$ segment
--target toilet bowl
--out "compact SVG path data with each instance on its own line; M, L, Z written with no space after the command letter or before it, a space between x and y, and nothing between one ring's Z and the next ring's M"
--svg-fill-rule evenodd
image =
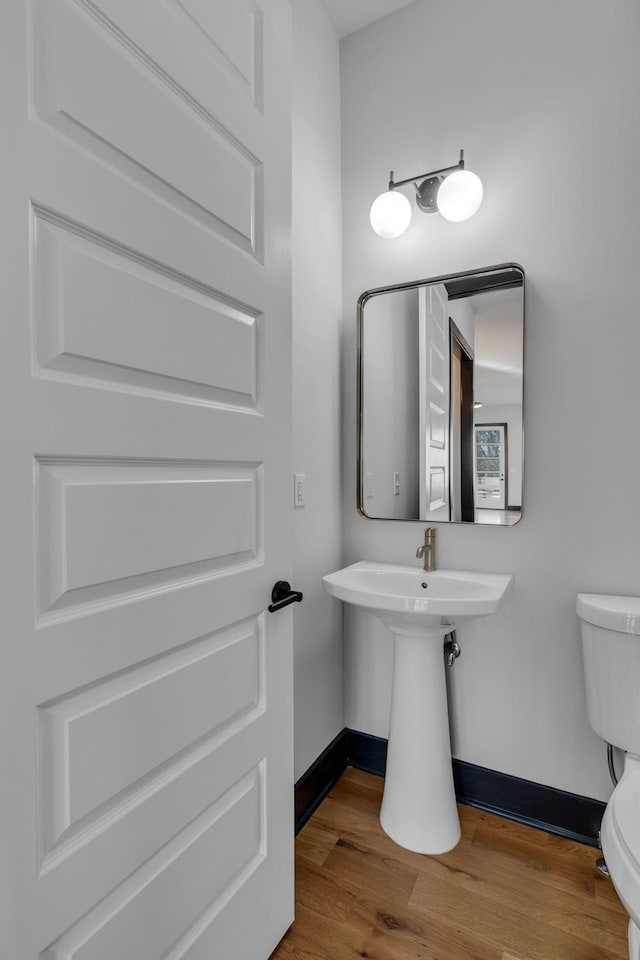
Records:
M578 594L576 610L580 618L588 716L592 728L607 742L626 751L624 771L607 804L601 827L601 844L611 879L629 916L629 960L640 960L640 598L585 594Z
M614 791L607 805L601 827L601 844L608 870L621 901L630 916L629 927L629 960L640 960L640 758L627 754L623 776Z

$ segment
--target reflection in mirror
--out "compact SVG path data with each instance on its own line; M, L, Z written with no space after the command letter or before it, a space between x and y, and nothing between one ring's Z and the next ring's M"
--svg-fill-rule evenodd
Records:
M362 515L375 519L450 521L511 525L519 520L522 512L524 272L518 265L510 264L368 291L358 301L359 345L359 442L358 507Z

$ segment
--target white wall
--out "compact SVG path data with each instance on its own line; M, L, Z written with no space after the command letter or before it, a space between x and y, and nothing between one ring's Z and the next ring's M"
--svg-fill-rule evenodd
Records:
M448 315L453 320L472 351L475 349L475 316L473 306L467 298L448 301Z
M420 0L346 39L342 42L344 266L344 521L347 560L382 558L413 563L423 532L418 524L367 521L356 514L355 303L363 289L515 260L527 273L525 369L525 480L523 520L511 528L438 524L439 565L515 573L515 591L499 615L469 624L458 631L463 653L450 676L453 747L456 757L529 779L605 800L610 791L604 747L587 725L575 597L578 591L640 593L640 537L637 366L640 338L634 283L640 251L639 199L640 125L636 122L640 69L640 7L635 0L453 0ZM400 240L388 241L373 235L368 220L369 203L383 190L391 167L399 179L457 161L460 147L486 186L483 206L474 219L458 225L416 211L410 229ZM350 613L347 619L347 721L350 726L385 737L388 729L390 641L375 620Z
M419 412L418 393L419 371L418 336L418 295L416 289L372 297L364 307L364 338L363 415L367 426L363 446L363 465L365 477L364 510L369 517L405 518L419 515ZM395 493L394 474L399 474L399 494Z
M340 377L341 260L339 47L337 37L319 0L296 0L292 3L294 48L293 123L293 472L306 474L307 506L294 510L294 588L304 591L304 603L294 605L295 733L295 777L299 777L344 726L343 699L342 606L322 590L321 576L340 567L342 561L340 445Z

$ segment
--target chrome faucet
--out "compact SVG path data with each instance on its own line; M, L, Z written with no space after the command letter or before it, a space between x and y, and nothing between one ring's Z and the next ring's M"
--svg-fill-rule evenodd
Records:
M435 545L436 529L428 526L425 530L425 540L424 545L419 546L416 553L416 557L424 559L424 570L427 572L435 571L436 567L435 552Z

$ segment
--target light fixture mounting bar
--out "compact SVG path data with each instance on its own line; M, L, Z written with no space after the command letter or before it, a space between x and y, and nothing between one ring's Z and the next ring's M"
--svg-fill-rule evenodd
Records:
M460 158L457 164L420 175L411 177L397 181L393 181L393 171L390 171L390 176L388 188L391 191L397 187L423 180L429 179L451 173L455 171L464 169L464 152L462 148L460 151Z

